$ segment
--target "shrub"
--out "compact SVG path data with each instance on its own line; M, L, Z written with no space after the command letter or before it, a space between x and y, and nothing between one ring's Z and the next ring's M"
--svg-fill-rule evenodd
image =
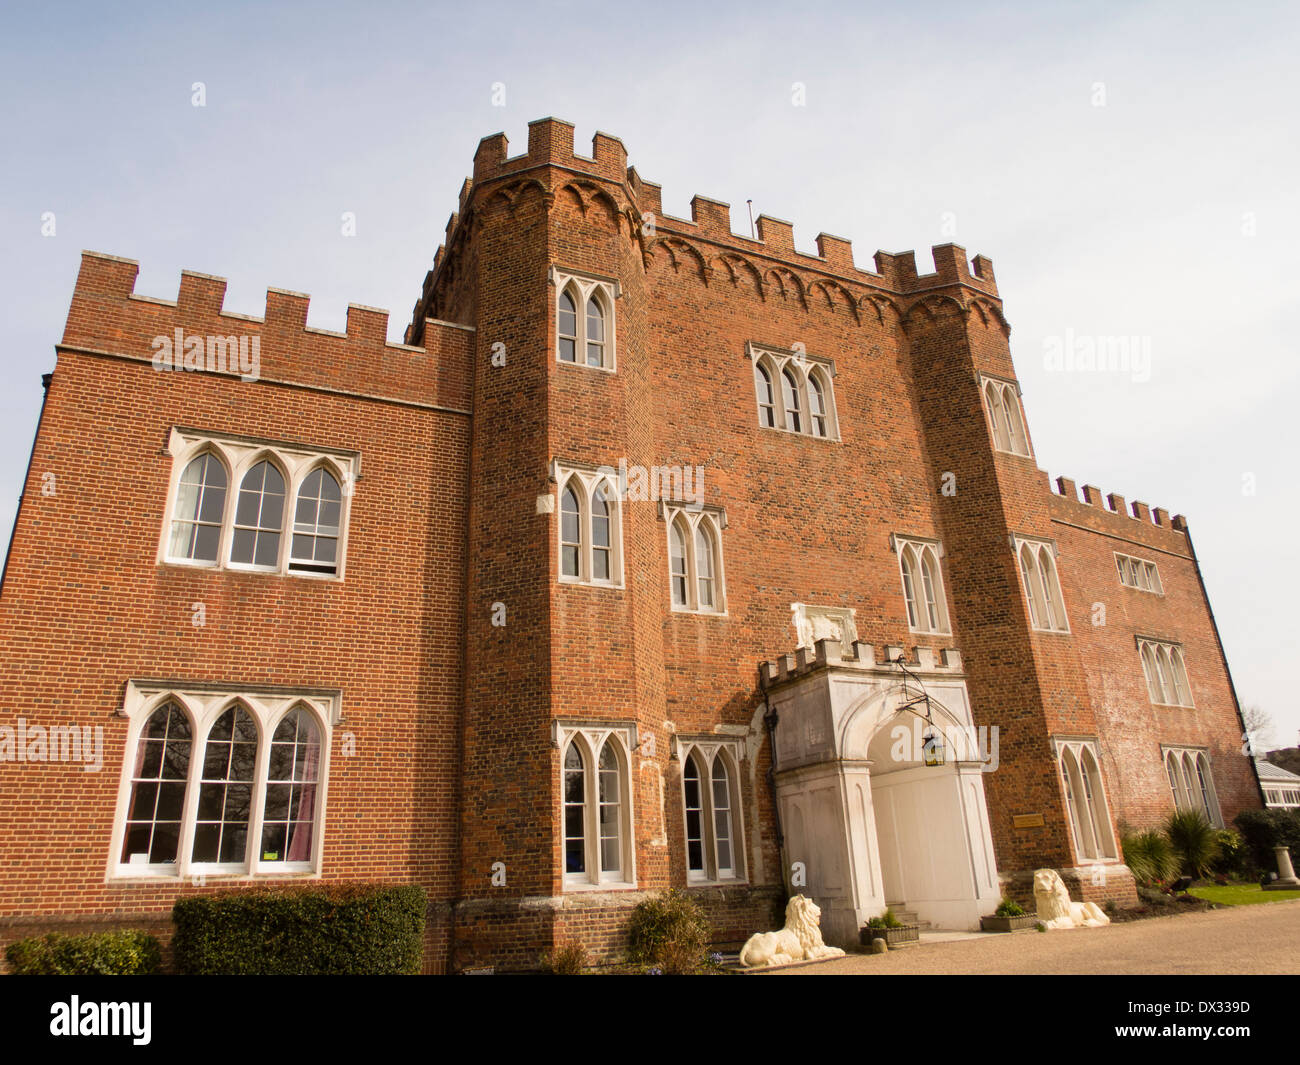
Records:
M1250 850L1241 834L1231 829L1216 830L1219 852L1212 864L1212 870L1216 875L1216 879L1239 878L1249 878L1252 865Z
M564 944L553 953L544 957L543 964L550 973L557 975L581 975L589 963L588 952L583 944L575 941Z
M1004 896L995 911L995 916L1002 917L1010 917L1023 916L1025 912L1024 908L1016 901Z
M669 974L695 973L701 968L712 933L710 923L694 899L672 889L660 895L643 901L634 908L629 929L629 958L634 963L651 964Z
M1165 822L1165 832L1184 873L1198 878L1207 876L1219 852L1217 832L1201 811L1189 809L1173 812Z
M1124 860L1139 884L1150 884L1168 881L1176 876L1178 869L1178 861L1168 838L1162 832L1148 831L1136 835L1123 837L1121 842Z
M903 926L891 909L887 908L883 915L870 918L867 923L867 927L875 929L892 929L904 927Z
M343 885L339 886L256 890L183 898L174 903L173 919L176 929L174 944L177 969L185 975L226 975L413 974L419 972L427 899L424 889L413 885Z
M162 951L155 936L132 930L122 930L89 934L71 935L56 933L24 939L10 944L6 950L6 959L14 975L146 975L158 973Z
M1258 870L1264 872L1276 872L1276 860L1273 848L1278 845L1290 846L1293 857L1300 859L1300 811L1276 809L1244 810L1233 821L1245 842L1251 864Z

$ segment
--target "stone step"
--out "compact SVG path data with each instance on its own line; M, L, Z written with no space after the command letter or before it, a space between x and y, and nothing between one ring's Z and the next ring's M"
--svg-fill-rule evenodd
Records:
M919 920L918 913L907 908L906 903L887 903L887 907L892 911L897 919L904 924L917 924L921 931L930 931L933 927L932 922Z

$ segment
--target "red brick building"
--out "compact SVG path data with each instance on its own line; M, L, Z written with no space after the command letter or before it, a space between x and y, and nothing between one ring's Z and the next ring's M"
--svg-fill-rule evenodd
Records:
M1261 802L1229 675L1183 518L1061 479L1052 487L1034 459L991 263L950 244L933 248L934 273L918 274L913 254L876 254L874 272L856 268L848 241L821 234L815 256L795 251L790 224L763 216L756 240L732 234L726 205L696 196L690 221L663 215L659 188L630 169L620 141L598 133L590 158L574 154L572 126L548 118L530 125L527 152L511 157L503 135L483 139L401 344L387 343L387 313L351 305L345 335L307 327L307 296L271 288L262 319L223 311L224 280L185 271L175 301L135 293L135 262L86 252L42 413L0 595L0 939L76 924L162 926L177 894L306 879L417 882L430 891L427 967L528 966L559 941L616 950L629 910L646 892L677 885L698 894L729 941L768 925L788 886L819 899L828 938L846 938L889 903L943 926L965 926L1049 865L1087 898L1133 898L1116 824L1153 825L1179 802L1222 822Z

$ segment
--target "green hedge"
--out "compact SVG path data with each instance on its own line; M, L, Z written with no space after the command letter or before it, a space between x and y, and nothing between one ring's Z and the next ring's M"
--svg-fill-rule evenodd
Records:
M178 899L173 908L175 961L179 973L195 975L288 975L415 974L420 971L427 900L425 889L417 886L343 885L339 886L242 891Z
M158 973L161 955L159 942L151 935L131 929L98 933L75 935L52 933L16 941L6 948L6 959L13 975L144 975Z
M1249 847L1252 860L1261 872L1276 872L1276 860L1273 846L1282 845L1290 847L1293 860L1300 858L1300 812L1286 809L1254 809L1241 811L1233 821Z

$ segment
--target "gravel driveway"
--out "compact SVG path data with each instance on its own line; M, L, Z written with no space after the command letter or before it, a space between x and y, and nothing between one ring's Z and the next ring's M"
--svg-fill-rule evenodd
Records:
M1300 974L1300 899L1142 920L1093 929L989 935L967 940L926 944L881 955L853 955L827 962L792 967L763 975L919 974Z

